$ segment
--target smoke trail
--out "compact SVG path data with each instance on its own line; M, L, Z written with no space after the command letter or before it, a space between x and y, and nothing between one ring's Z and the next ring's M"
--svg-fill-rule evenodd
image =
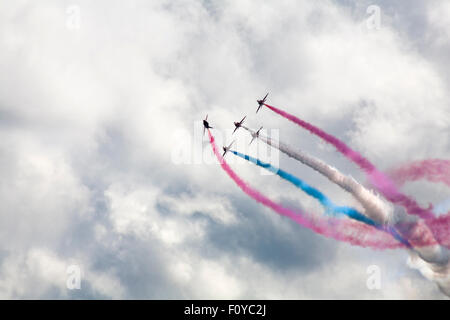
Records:
M314 217L314 219L306 219L306 215L301 212L291 210L276 203L266 197L258 191L252 188L235 173L229 166L218 151L214 138L208 129L208 134L213 151L217 158L222 168L238 186L244 192L249 196L258 202L282 215L287 217L299 224L327 237L334 238L334 239L347 242L351 244L366 247L371 247L377 249L383 249L404 247L404 245L398 242L390 236L369 226L349 220L344 220L328 219L328 221Z
M427 225L432 230L435 235L435 237L439 244L447 248L450 248L450 213L446 213L448 214L441 215L433 219L431 219Z
M403 206L409 214L416 215L426 219L433 219L433 213L428 209L424 209L419 206L416 201L400 192L390 178L389 178L381 172L370 162L357 152L353 150L340 140L328 134L322 130L294 116L272 106L265 104L268 108L311 132L336 147L339 152L356 164L365 172L370 181L387 199L396 204ZM424 276L431 280L436 282L443 293L450 296L450 272L448 252L442 249L438 244L433 233L438 229L431 221L427 221L427 226L421 221L410 221L404 222L402 226L396 225L401 234L411 243L415 246L415 253L421 260L427 267L428 273L424 272L419 268ZM422 248L419 248L415 242L419 240L436 244ZM402 219L406 220L409 218L398 214L397 219ZM442 238L437 240L442 243ZM434 276L428 276L431 272ZM448 270L444 273L442 270Z
M416 161L406 165L401 166L390 171L390 175L397 184L402 185L408 181L416 181L422 179L432 182L441 182L450 187L450 160L432 159L428 160ZM434 208L435 212L439 210L444 211L439 217L427 220L427 225L433 232L437 241L442 245L450 249L450 212L445 213L444 208L448 211L448 207L450 204L450 198Z
M353 162L357 164L366 174L373 185L390 201L401 206L405 207L410 214L417 215L425 219L433 217L433 213L428 210L420 207L415 200L405 195L399 191L391 179L381 172L367 159L360 154L349 147L343 142L337 138L316 127L311 124L273 106L265 104L269 109L302 127L321 138L325 141L335 146L338 151Z
M442 293L450 297L450 268L449 264L432 264L428 263L422 259L415 253L411 253L408 259L407 263L409 267L419 270L422 275L429 280L435 282Z
M390 175L394 181L398 184L402 185L407 181L416 181L421 179L425 179L431 182L441 182L450 187L450 160L434 159L426 159L428 160L416 161L404 166L399 167L390 171Z
M241 153L236 151L229 150L234 154L267 170L276 174L282 178L290 182L312 197L318 200L325 209L328 214L334 214L332 215L342 214L357 221L359 221L383 231L390 233L395 238L406 246L410 247L410 244L397 233L393 228L389 227L385 228L385 227L368 218L353 208L345 206L338 206L331 201L327 196L317 189L311 186L302 180L295 176L279 168L275 167L268 163L263 162L256 158Z
M351 194L356 200L360 202L365 210L365 214L371 219L383 224L387 223L390 217L389 212L393 212L393 208L387 203L383 201L373 193L365 188L354 179L343 174L335 168L321 160L299 150L295 150L284 143L279 141L275 141L265 136L258 134L258 139L271 146L276 148L288 156L301 162L318 172L343 189ZM254 131L244 126L241 127L250 132L253 136L257 135Z
M324 208L328 214L343 214L353 218L358 221L363 222L369 225L375 226L376 224L374 221L366 217L353 208L347 207L342 207L338 206L331 201L327 196L317 189L311 186L302 180L291 174L287 172L268 163L263 162L256 158L241 153L233 150L230 150L231 153L257 165L267 170L276 174L282 178L290 182L299 188L307 194L312 197L319 201L319 202Z
M430 159L428 160L416 161L406 165L404 165L390 171L390 175L398 185L402 185L408 181L416 181L422 179L432 182L440 182L450 186L450 160L434 159ZM442 211L443 214L436 218L428 220L427 224L434 234L438 242L443 246L450 249L450 212L447 211L450 206L450 198L434 208L434 212Z
M275 203L257 191L248 186L228 165L218 151L213 137L210 131L208 130L211 146L219 162L224 170L244 192L255 200L272 209L281 215L288 217L300 224L311 229L317 233L356 245L371 247L379 249L388 248L397 248L404 245L399 242L392 243L393 238L385 239L381 240L381 235L374 235L374 228L367 225L356 222L352 225L351 220L333 221L328 224L322 220L311 221L306 219L302 214L291 210ZM421 273L430 280L435 282L443 293L450 296L450 274L449 269L448 256L442 252L440 246L428 246L424 248L414 248L414 251L409 250L411 254L409 265L420 270ZM409 231L411 237L406 237L408 240L415 236L422 240L429 235L426 228L420 225L421 221L412 227L405 228ZM329 229L331 224L334 229Z
M350 193L356 200L360 202L365 210L365 215L376 222L381 225L393 225L396 221L387 221L391 216L394 209L392 206L385 202L372 192L364 187L351 177L346 176L336 169L323 161L299 150L295 150L286 144L279 141L275 141L260 134L256 137L265 143L278 149L287 155L299 161L328 178L331 181ZM432 219L428 220L426 224L433 224L433 228L429 227L432 231L436 230L436 239L432 236L430 232L424 232L423 226L419 226L416 218L407 216L403 220L398 226L406 236L414 240L414 246L419 247L434 245L438 243L445 245L447 248L450 241L450 236L449 232L443 232L440 224L439 225ZM250 132L252 136L256 136L256 132L244 126L241 127ZM396 214L400 217L401 211Z

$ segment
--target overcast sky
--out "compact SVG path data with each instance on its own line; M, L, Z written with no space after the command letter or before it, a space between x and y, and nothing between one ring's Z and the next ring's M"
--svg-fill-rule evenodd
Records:
M375 251L323 238L247 198L212 159L211 149L201 131L201 121L207 113L219 143L229 142L233 122L246 115L249 127L263 126L283 141L319 157L365 183L362 173L326 144L264 108L256 115L256 99L270 91L269 102L325 129L364 154L383 171L413 160L432 158L450 159L450 2L446 0L418 1L317 1L289 0L275 1L137 1L45 1L0 1L0 298L191 299L289 299L344 298L381 299L444 298L435 285L406 265L407 253L401 250ZM243 130L236 133L236 149L265 157L325 192L335 203L359 207L350 196L310 169L255 142L249 149L250 136ZM238 174L276 201L314 212L321 212L319 205L289 184L229 155L228 159ZM423 205L448 200L450 190L443 186L414 181L403 188ZM81 269L81 289L67 289L67 267L76 265ZM369 290L366 284L372 264L381 270L381 289Z

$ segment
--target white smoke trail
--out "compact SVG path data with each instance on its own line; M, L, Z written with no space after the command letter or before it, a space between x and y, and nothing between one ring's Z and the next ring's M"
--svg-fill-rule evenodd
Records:
M450 265L447 263L437 264L439 263L429 263L422 259L416 252L411 252L407 262L408 266L415 269L419 270L422 275L429 280L435 282L441 291L446 295L450 297Z
M408 215L403 208L396 207L382 199L371 190L367 189L351 177L343 174L335 168L329 165L323 161L299 150L294 150L287 145L281 142L272 140L244 126L241 127L250 132L252 136L257 138L267 144L278 149L287 155L299 161L320 173L349 193L363 206L365 215L371 219L381 224L395 225L400 222L404 224L408 223L408 234L414 236L419 233L419 237L432 237L432 233L424 223L423 223L415 216ZM410 250L410 257L408 261L409 266L417 269L428 279L435 282L443 293L450 297L450 267L448 251L437 244L432 245L415 247Z

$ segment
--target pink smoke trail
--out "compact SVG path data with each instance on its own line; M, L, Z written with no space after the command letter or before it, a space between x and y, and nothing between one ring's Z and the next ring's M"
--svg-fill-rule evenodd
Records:
M416 181L420 179L424 179L433 182L441 182L450 187L450 161L437 159L430 159L426 160L413 162L407 165L391 170L390 175L400 186L408 181ZM427 278L435 282L443 293L450 297L450 262L441 254L442 260L434 259L436 263L427 263L412 255L410 262L410 266L417 269ZM450 250L450 211L448 213L426 221L428 228L432 230L435 238L440 244Z
M301 225L310 229L322 235L352 244L364 247L371 247L375 249L390 249L404 247L404 245L398 242L391 236L373 228L373 227L349 220L328 219L328 221L314 218L314 223L310 220L306 219L305 215L301 212L296 212L280 205L274 202L256 190L252 188L236 174L226 162L218 150L213 136L208 129L208 134L213 151L219 162L222 168L239 187L243 191L249 196L258 202L280 214L289 218Z
M427 224L430 229L431 229L435 236L435 237L439 244L449 249L450 249L450 212L448 213L434 218L430 220Z
M390 176L397 184L401 185L408 181L415 181L419 180L424 179L431 182L440 182L450 186L450 160L434 159L426 159L428 160L416 161L406 165L402 166L390 171Z
M450 160L434 159L426 159L428 160L416 161L408 164L391 170L389 174L398 185L402 185L409 181L417 181L423 179L432 182L443 183L450 187ZM427 221L427 224L434 234L438 242L445 247L450 248L450 211L449 213L434 218Z
M407 196L399 191L391 179L381 172L368 160L359 153L347 146L344 142L307 122L296 117L271 105L265 104L269 109L302 127L336 147L339 152L356 164L365 172L368 177L370 182L390 201L401 206L405 207L408 213L419 216L425 219L432 218L433 214L428 209L424 209L419 206L415 200Z

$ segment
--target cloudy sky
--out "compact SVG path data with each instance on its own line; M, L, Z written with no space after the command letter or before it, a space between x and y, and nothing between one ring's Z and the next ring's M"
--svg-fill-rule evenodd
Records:
M256 100L269 91L269 103L283 108L341 138L384 170L413 160L450 157L450 2L446 0L418 1L318 1L288 0L268 2L244 0L114 1L21 0L0 2L0 299L34 298L139 299L344 299L417 299L444 298L434 284L406 266L406 251L378 251L350 246L313 233L254 202L239 190L214 161L205 136L202 140L201 121L207 113L219 143L229 142L233 122L246 115L249 127L263 126L284 141L326 161L365 183L360 171L321 141L264 108L256 115ZM237 149L269 159L323 191L337 203L358 206L350 196L313 171L288 158L255 143L248 148L250 138L245 131L236 133ZM231 166L244 178L276 200L306 210L321 212L317 204L293 187L229 155ZM418 181L403 188L423 205L448 200L449 188ZM81 272L81 289L67 289L68 267L77 266ZM374 264L381 271L381 289L368 290L368 271Z

